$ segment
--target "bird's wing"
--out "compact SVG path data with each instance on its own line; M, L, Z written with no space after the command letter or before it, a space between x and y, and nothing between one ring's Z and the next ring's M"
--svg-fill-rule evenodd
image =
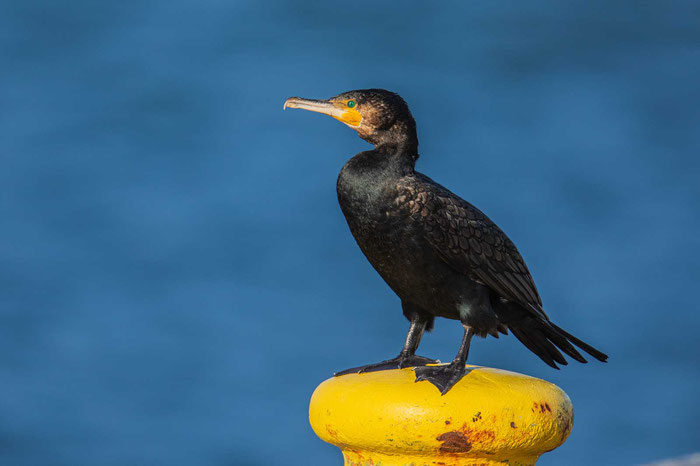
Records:
M417 174L399 188L407 201L411 217L423 227L427 240L441 258L454 269L487 286L504 298L518 303L542 317L548 319L542 308L542 302L530 273L522 257L513 243L500 228L478 209L424 175Z

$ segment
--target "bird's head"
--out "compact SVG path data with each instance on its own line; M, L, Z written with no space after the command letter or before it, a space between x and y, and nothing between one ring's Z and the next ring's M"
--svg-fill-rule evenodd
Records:
M346 92L326 100L305 99L297 97L291 97L285 101L284 108L298 108L329 115L357 131L358 135L378 148L393 151L397 150L415 152L417 158L417 146L416 125L407 104L398 94L382 89L367 89Z

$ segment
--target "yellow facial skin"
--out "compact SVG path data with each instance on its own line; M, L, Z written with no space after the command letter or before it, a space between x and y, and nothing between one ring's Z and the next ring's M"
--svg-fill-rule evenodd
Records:
M355 129L360 127L362 120L362 116L358 109L356 101L351 99L341 100L323 100L305 99L293 97L286 100L283 108L298 108L328 115Z
M362 121L362 116L358 110L358 106L354 100L346 100L342 101L337 101L332 103L336 106L343 110L343 113L339 116L332 115L333 117L349 126L354 128L359 127ZM351 109L350 102L354 103Z

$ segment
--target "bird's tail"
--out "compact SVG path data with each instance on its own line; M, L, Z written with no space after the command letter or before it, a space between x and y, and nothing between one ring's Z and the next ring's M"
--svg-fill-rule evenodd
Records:
M574 345L601 362L606 362L608 356L565 331L548 320L534 316L528 317L508 326L516 338L551 367L558 369L556 363L563 365L568 364L560 350L578 362L587 363L586 359L581 355Z

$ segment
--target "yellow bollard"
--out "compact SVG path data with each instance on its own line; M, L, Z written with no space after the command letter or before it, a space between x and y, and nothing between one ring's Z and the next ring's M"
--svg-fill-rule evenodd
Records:
M341 376L328 379L318 386L311 398L309 415L312 428L321 439L341 448L346 465L357 466L441 465L448 466L505 464L512 465L534 465L539 456L560 446L567 439L573 424L573 407L566 393L550 382L507 371L475 366L467 366L471 371L443 397L432 383L424 381L416 383L413 369L393 370Z

